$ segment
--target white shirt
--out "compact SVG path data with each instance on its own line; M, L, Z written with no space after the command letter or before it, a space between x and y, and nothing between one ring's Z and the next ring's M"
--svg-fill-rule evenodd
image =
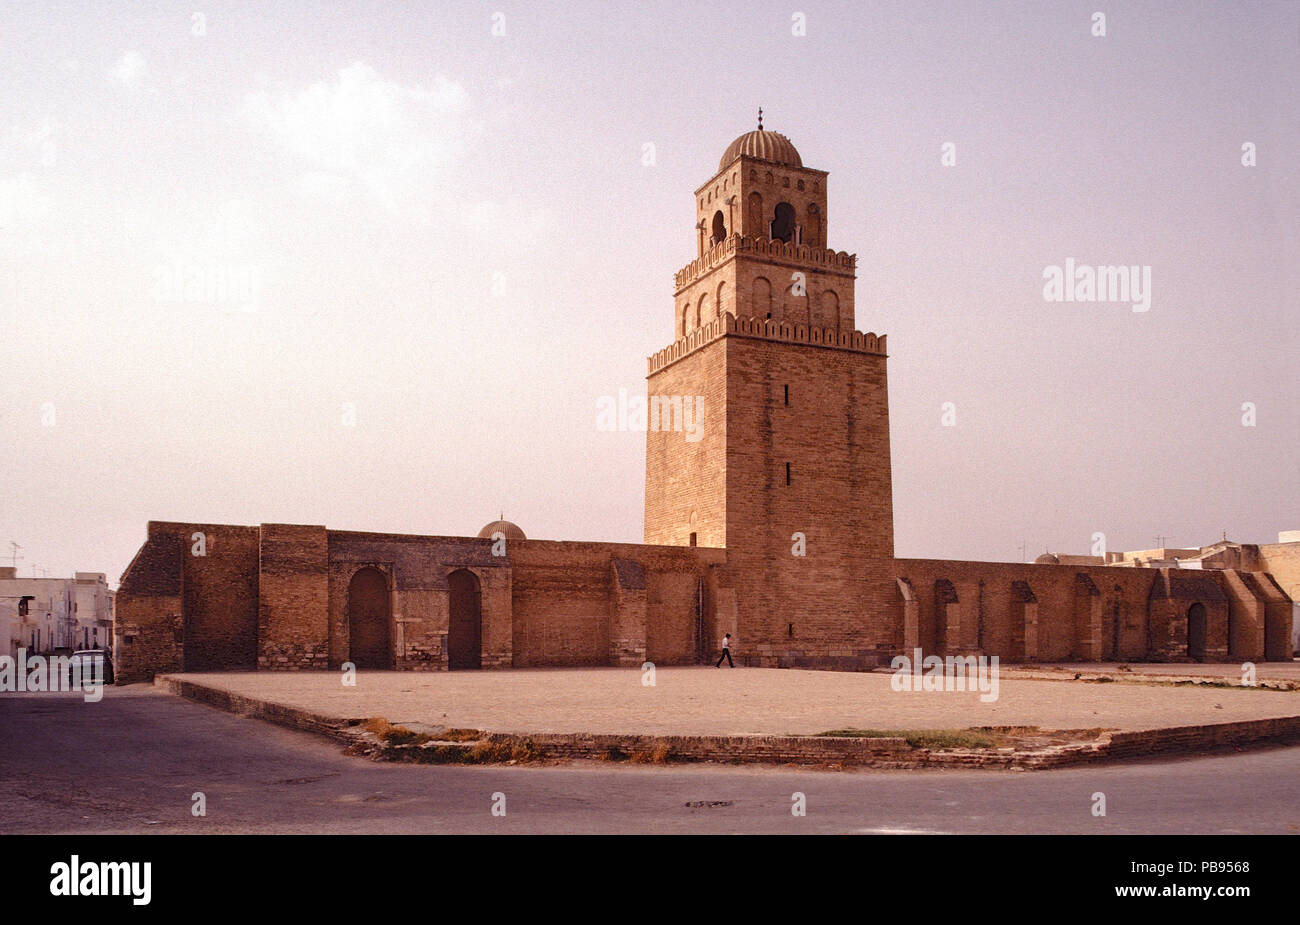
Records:
M732 639L724 636L722 643L722 648L729 648L732 643Z

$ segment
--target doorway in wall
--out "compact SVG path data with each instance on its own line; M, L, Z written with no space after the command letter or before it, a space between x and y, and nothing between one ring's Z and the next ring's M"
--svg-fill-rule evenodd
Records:
M448 577L449 596L448 667L453 670L481 669L481 586L478 578L472 571L461 569L451 573Z
M1191 605L1187 614L1187 653L1189 657L1197 661L1205 661L1207 638L1207 612L1204 604L1198 602Z
M379 568L367 567L355 572L349 584L347 603L350 647L349 660L359 669L389 669L394 668L391 641L391 602L386 575Z

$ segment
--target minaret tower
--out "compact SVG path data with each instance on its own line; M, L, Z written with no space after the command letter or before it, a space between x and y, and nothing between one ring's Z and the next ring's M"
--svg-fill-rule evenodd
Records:
M737 633L741 653L756 664L871 664L873 652L890 650L897 632L890 622L893 543L885 337L856 331L854 305L856 256L828 248L827 172L807 167L787 136L763 129L761 110L758 129L739 136L726 148L716 173L695 192L695 259L676 274L672 343L649 359L651 426L647 439L645 542L652 544L725 547L734 608L715 611L723 629ZM684 406L696 412L680 431L669 410Z

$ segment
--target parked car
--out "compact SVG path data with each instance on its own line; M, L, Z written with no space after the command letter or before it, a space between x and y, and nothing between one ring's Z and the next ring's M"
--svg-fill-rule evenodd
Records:
M114 677L111 656L107 649L87 649L75 651L72 656L72 661L81 663L81 670L83 678L96 676L89 674L88 669L94 670L94 666L98 666L99 671L98 676L105 684L113 684Z

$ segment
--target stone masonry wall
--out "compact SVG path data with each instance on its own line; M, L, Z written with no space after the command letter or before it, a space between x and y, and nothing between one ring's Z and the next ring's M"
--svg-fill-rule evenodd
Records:
M1294 603L1287 606L1276 604L1270 606L1266 635L1267 658L1278 660L1290 658L1294 652L1300 650L1293 642L1295 629L1293 622L1300 622L1300 542L1259 545L1261 568L1271 574L1277 585Z
M123 683L149 679L156 672L213 667L249 641L248 603L256 589L258 667L279 669L336 667L347 659L346 586L358 568L376 567L389 577L395 668L445 669L449 573L466 568L481 580L482 666L690 664L715 655L721 631L736 633L738 662L764 666L862 669L919 646L929 653L981 653L1012 661L1187 659L1189 606L1201 601L1207 608L1206 658L1260 658L1264 627L1272 620L1288 633L1291 603L1267 573L996 563L863 557L857 548L883 542L870 517L843 520L857 547L834 548L835 529L821 533L836 507L820 508L817 498L789 498L736 506L729 528L758 524L731 549L528 540L509 543L508 556L493 556L491 540L337 532L314 526L264 525L259 528L151 522L147 540L121 579L115 627L118 675ZM807 557L791 556L786 538L797 517L806 522ZM782 541L765 550L760 529L766 522ZM205 536L205 556L195 554L194 533ZM769 442L777 452L778 427Z
M725 371L726 341L719 340L648 377L648 396L702 396L702 412L694 423L699 439L689 439L686 431L647 430L644 537L647 544L689 546L691 533L695 533L698 547L722 547L725 543L727 404Z
M482 623L482 660L485 668L512 663L512 634L510 606L511 554L514 544L508 544L504 556L495 556L491 539L439 536L424 536L343 531L329 531L329 648L331 665L337 666L348 660L350 630L347 615L347 595L352 576L363 567L376 567L388 577L392 596L394 666L402 669L445 670L447 666L446 644L449 622L449 574L463 568L479 579Z
M184 631L182 593L182 538L175 526L150 521L145 542L122 575L115 602L114 619L114 663L116 683L123 684L152 680L155 673L181 670L184 648Z
M893 553L892 499L885 356L874 353L737 336L726 338L727 396L727 483L726 546L736 594L739 651L750 664L863 668L877 662L876 651L896 635L898 618L892 605L897 594L890 566Z
M185 643L183 663L186 671L246 670L257 667L258 647L258 589L259 531L256 527L205 524L186 526L180 537L182 545Z
M916 643L926 654L987 654L1009 661L1142 659L1147 651L1147 604L1155 574L1153 570L1096 566L1092 567L899 558L893 562L898 576L907 580L915 593L919 618ZM1036 606L1028 609L1020 583L1032 593ZM902 594L896 594L895 607L901 616L903 606ZM911 644L900 645L900 652L910 655ZM1026 634L1026 615L1035 621Z
M280 669L323 668L329 665L328 630L328 542L326 529L322 526L263 524L260 529L259 638L258 667Z
M536 541L530 540L513 544L512 608L514 617L515 667L546 665L603 665L630 664L636 657L639 639L644 639L645 659L659 663L693 662L696 586L711 564L723 564L727 556L722 550L597 543ZM645 572L644 624L633 630L626 620L640 605L635 571ZM622 560L622 573L632 587L618 587L615 560Z

